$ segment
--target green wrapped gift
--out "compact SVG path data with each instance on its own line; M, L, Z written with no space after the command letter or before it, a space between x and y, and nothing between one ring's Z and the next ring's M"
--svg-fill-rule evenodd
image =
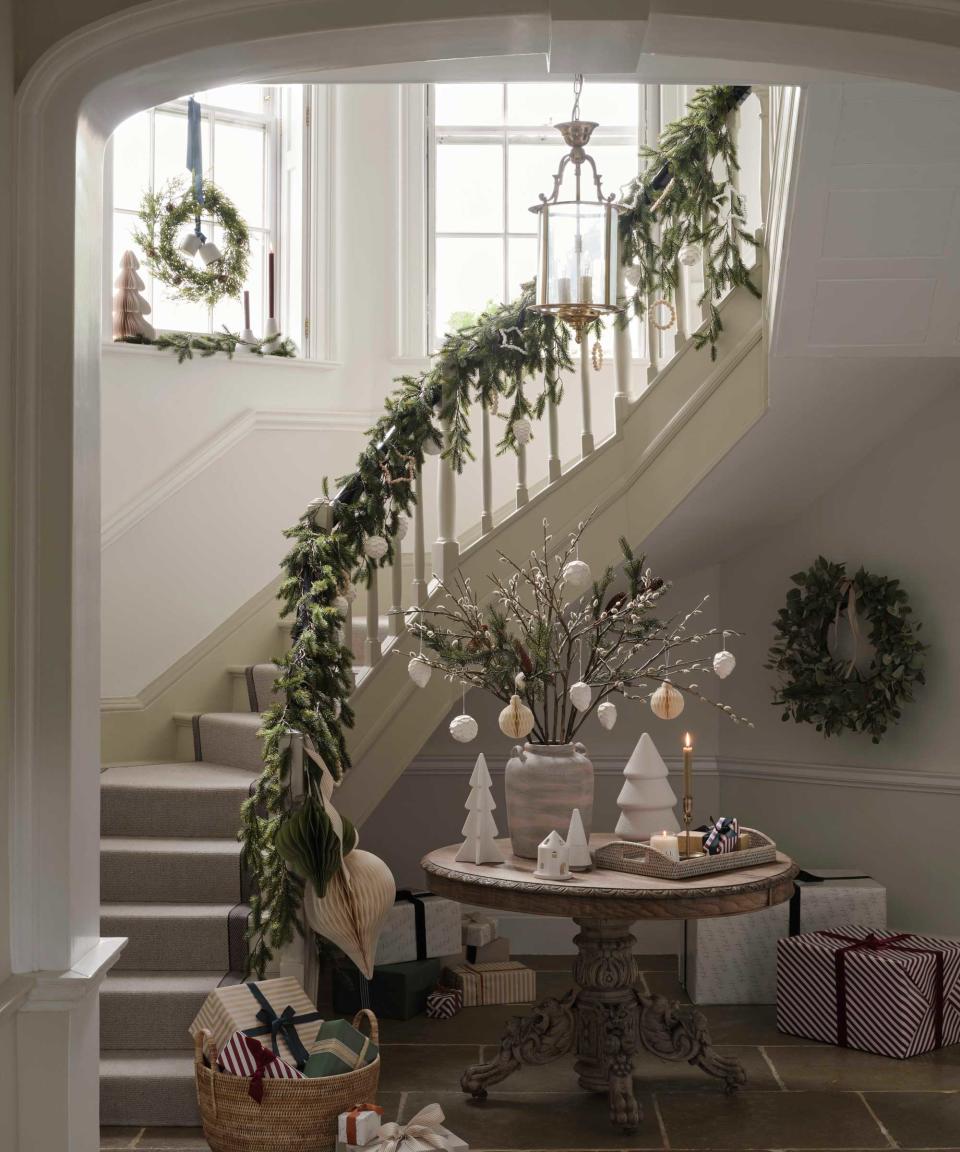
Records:
M406 1020L424 1012L428 995L438 983L443 965L440 957L423 960L375 966L373 978L369 982L369 1004L361 1004L361 982L363 978L357 969L351 965L334 969L332 987L334 1010L345 1015L354 1013L363 1006L369 1006L379 1018Z
M377 1058L378 1048L371 1039L345 1020L329 1020L323 1022L304 1067L304 1072L308 1079L346 1073L371 1063Z

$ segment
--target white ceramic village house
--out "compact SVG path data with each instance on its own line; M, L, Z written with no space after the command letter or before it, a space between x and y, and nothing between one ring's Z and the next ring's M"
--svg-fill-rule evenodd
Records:
M541 842L538 848L538 865L535 875L544 878L566 878L569 874L569 856L567 846L563 839L555 829Z

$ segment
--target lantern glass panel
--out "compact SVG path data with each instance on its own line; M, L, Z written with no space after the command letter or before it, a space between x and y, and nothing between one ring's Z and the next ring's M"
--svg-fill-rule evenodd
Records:
M617 213L610 204L585 202L560 202L544 206L540 213L540 264L538 280L538 304L552 306L592 304L605 308L616 307L617 231Z

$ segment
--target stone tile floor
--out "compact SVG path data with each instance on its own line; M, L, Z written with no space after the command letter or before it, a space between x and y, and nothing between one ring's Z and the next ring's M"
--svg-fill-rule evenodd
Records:
M476 1150L577 1150L642 1149L746 1152L750 1150L807 1150L934 1149L960 1152L960 1045L903 1062L795 1039L777 1032L772 1006L718 1006L705 1009L715 1044L740 1059L749 1074L747 1087L727 1097L718 1082L686 1064L667 1063L643 1054L636 1060L637 1093L645 1114L639 1130L627 1136L609 1126L605 1100L577 1088L571 1058L538 1068L525 1068L494 1088L485 1102L473 1102L459 1091L459 1076L466 1065L493 1057L505 1020L524 1009L513 1006L466 1009L450 1021L382 1021L383 1068L379 1100L388 1115L407 1119L428 1102L440 1102L450 1126ZM207 1147L199 1129L104 1128L101 1149L135 1149L139 1152L193 1152ZM676 957L641 957L642 983L650 991L686 1000L675 975ZM558 994L570 987L569 957L527 957L526 962L539 969L538 996Z

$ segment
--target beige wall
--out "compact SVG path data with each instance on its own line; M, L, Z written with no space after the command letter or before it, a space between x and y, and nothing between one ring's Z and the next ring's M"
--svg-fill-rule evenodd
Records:
M730 702L757 722L755 731L726 726L721 730L722 794L725 807L771 831L786 850L808 866L862 866L888 885L894 927L960 934L960 866L955 848L960 806L960 718L956 701L960 670L960 550L956 530L956 498L960 485L960 392L953 388L944 393L868 456L852 465L845 478L799 517L721 567L720 611L749 635L737 643L738 670L725 686ZM781 723L779 710L771 706L772 674L761 667L773 635L772 623L789 587L789 575L810 565L819 554L902 580L930 649L927 658L927 684L878 746L862 735L847 734L826 739L811 726ZM736 776L738 770L791 776L791 781ZM947 782L925 779L925 773L947 777Z

